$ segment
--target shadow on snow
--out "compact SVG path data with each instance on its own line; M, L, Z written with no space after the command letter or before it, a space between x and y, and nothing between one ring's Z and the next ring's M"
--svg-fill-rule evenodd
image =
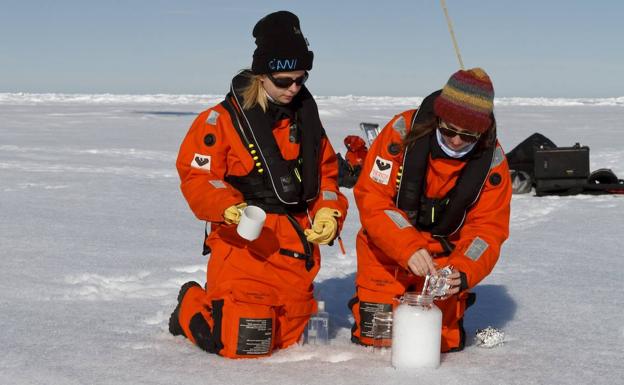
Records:
M479 285L472 290L477 295L475 304L466 311L464 318L464 325L467 335L467 345L472 345L476 330L491 326L498 329L504 329L507 323L514 318L517 304L509 294L506 287L502 285ZM325 301L325 307L330 316L330 338L335 338L338 330L342 328L352 328L352 316L347 304L355 294L355 287L354 283L355 272L345 277L328 279L315 284L315 298Z

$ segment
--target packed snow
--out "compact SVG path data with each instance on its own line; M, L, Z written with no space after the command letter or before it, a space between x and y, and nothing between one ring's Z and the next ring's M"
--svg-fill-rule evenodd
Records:
M0 309L0 383L7 384L341 384L608 384L621 383L624 370L623 224L624 196L535 197L533 193L512 197L511 235L492 274L476 288L477 302L465 315L468 345L463 352L443 355L439 369L404 371L392 369L388 356L349 343L350 316L346 303L354 293L353 280L356 268L355 237L360 225L351 190L342 190L352 203L342 236L346 247L346 256L336 247L322 247L323 261L316 283L318 298L324 300L331 318L329 346L300 345L281 351L266 359L230 360L205 353L181 337L170 336L166 326L181 284L192 279L204 283L206 260L201 254L204 224L193 217L180 192L175 162L178 147L196 113L220 101L222 95L93 95L0 93ZM500 141L507 151L534 132L540 132L562 147L579 142L590 147L591 169L610 167L620 178L624 178L624 98L595 99L500 98L495 101ZM418 106L423 97L317 97L323 123L337 152L345 152L342 140L348 134L359 134L359 122L386 123L395 113ZM505 344L491 349L476 346L475 331L490 326L505 332Z

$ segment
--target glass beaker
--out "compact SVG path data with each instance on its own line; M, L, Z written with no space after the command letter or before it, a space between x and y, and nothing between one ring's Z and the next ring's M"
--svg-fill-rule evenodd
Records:
M376 312L373 317L372 326L374 351L382 355L387 353L392 344L392 334L393 312Z

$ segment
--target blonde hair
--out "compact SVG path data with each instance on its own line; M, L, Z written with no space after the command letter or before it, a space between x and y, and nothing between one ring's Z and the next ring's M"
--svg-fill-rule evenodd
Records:
M263 75L259 74L252 74L250 71L244 74L249 79L248 84L242 91L242 96L244 100L243 105L243 109L248 110L258 105L262 108L263 111L266 111L268 107L268 100L266 92L263 86L262 79Z

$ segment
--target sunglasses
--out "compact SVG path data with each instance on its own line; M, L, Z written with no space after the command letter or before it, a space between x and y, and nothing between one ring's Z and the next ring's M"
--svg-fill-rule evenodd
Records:
M440 130L441 134L449 138L455 137L456 135L460 137L461 140L468 143L474 143L479 139L481 134L478 133L460 132L447 126L443 122L439 122L438 129Z
M268 77L275 86L279 88L289 88L294 82L298 86L302 85L307 81L308 77L308 72L306 72L301 76L296 78L286 77L278 77L280 78L273 77L271 73L266 74Z

